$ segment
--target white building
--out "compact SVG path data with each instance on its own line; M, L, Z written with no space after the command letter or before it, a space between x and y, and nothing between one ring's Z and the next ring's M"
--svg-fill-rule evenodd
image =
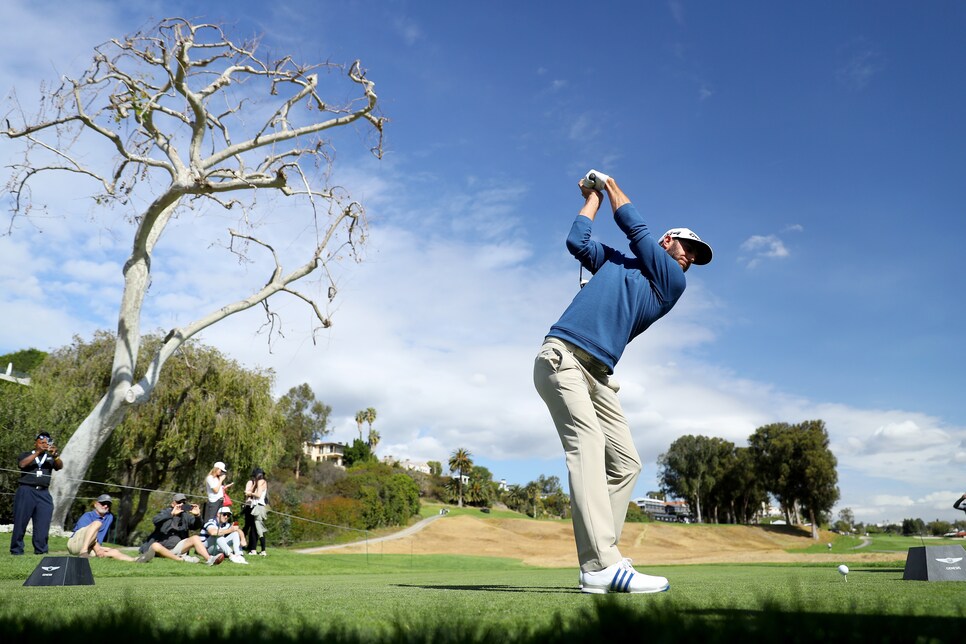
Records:
M345 445L340 443L328 442L307 442L303 444L303 452L311 461L316 462L327 461L331 462L337 467L344 469L344 451Z
M382 462L391 465L399 467L407 470L420 472L427 475L431 474L431 469L428 463L413 461L408 459L396 460L393 456L389 455L382 458Z

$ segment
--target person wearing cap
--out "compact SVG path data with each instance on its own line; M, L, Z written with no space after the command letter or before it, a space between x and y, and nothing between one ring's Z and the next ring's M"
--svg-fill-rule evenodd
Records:
M199 559L190 555L190 551L193 547L197 553L206 560L208 565L218 565L224 560L224 554L210 554L198 535L189 535L190 530L201 526L200 513L199 505L190 503L185 494L178 493L173 496L170 505L152 518L154 530L145 543L140 546L140 554L145 555L150 551L163 558L191 563L197 563Z
M243 532L233 520L231 507L220 507L217 513L216 518L208 521L204 524L201 535L209 552L222 552L232 563L243 564L248 564L243 555L243 548L247 545Z
M69 554L82 557L94 556L132 562L147 563L155 554L153 550L149 550L136 559L117 549L103 546L103 542L106 538L114 517L111 511L113 500L110 495L102 494L92 504L93 509L83 514L74 525L73 534L68 541L67 547Z
M50 434L43 430L35 438L34 448L20 455L18 465L21 473L18 487L14 495L13 505L14 525L11 537L10 551L11 555L24 555L24 539L28 522L33 521L32 542L35 554L47 554L49 530L53 512L53 502L49 490L52 472L61 470L63 465Z
M713 250L691 230L677 227L655 238L640 214L611 177L592 169L578 184L584 201L567 237L567 249L593 277L583 285L557 322L552 325L534 362L534 385L549 409L563 447L568 469L574 532L580 569L581 591L598 594L613 592L650 593L669 589L667 578L638 573L619 550L618 545L641 462L617 395L619 387L612 374L628 343L670 311L686 289L685 274L691 266L710 263ZM630 255L591 239L592 224L603 200L603 191L607 193L616 224L628 239Z
M222 461L215 462L206 479L206 487L207 501L205 505L204 518L205 523L215 518L218 510L224 503L224 499L225 491L233 485L224 483L227 473L227 469Z

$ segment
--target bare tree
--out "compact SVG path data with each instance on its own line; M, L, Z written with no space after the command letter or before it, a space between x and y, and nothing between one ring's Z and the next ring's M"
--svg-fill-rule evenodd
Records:
M76 490L97 451L132 407L145 402L157 385L166 361L191 337L231 315L258 305L264 309L269 340L278 332L278 318L267 302L273 294L286 293L308 304L321 329L331 324L316 300L337 295L330 264L345 255L358 260L357 247L365 237L364 209L340 188L330 186L331 148L324 136L327 131L354 123L364 125L376 142L371 151L381 158L384 119L377 116L374 86L357 60L347 68L329 63L301 65L288 56L271 60L256 55L258 41L235 42L218 26L169 17L152 28L96 46L91 67L77 79L64 77L60 86L44 93L37 116L29 119L18 104L6 117L3 135L24 142L24 160L16 165L8 187L13 200L8 234L18 218L29 217L33 208L32 189L39 176L58 171L94 181L96 206L120 206L129 211L134 233L131 252L123 268L123 283L111 380L106 392L61 451L65 467L52 486L57 524L61 524ZM275 264L263 285L254 287L248 296L212 309L196 319L170 329L148 365L137 368L142 308L151 280L153 254L173 216L186 209L238 210L241 230L228 228L225 247L244 261L259 249ZM254 212L256 194L266 190L301 199L292 213L305 212L312 220L291 229L314 228L314 250L286 271L273 245L256 236L249 215ZM321 98L318 72L335 73L340 81L338 104ZM293 284L314 273L320 283L320 299L294 289ZM107 146L109 167L97 167L91 144Z

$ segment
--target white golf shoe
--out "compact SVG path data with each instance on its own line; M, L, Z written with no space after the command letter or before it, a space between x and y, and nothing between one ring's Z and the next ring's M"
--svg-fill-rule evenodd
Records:
M600 571L581 573L581 592L592 594L623 593L653 593L664 592L669 589L669 582L665 577L646 575L635 570L630 559L626 558Z

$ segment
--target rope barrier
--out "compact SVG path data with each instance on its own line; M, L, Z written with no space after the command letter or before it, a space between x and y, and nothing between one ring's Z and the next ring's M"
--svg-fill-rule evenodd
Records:
M165 490L123 485L69 477L64 477L69 480L110 488L122 489L152 493L163 493L173 496L177 492ZM317 525L362 533L368 536L368 531L351 527L328 523L270 509L268 513ZM187 498L208 500L205 495L184 494ZM22 474L21 470L16 470L0 467L0 472L6 472ZM88 500L95 500L97 497L84 497L76 496L75 499ZM2 495L13 496L14 492L0 492Z

